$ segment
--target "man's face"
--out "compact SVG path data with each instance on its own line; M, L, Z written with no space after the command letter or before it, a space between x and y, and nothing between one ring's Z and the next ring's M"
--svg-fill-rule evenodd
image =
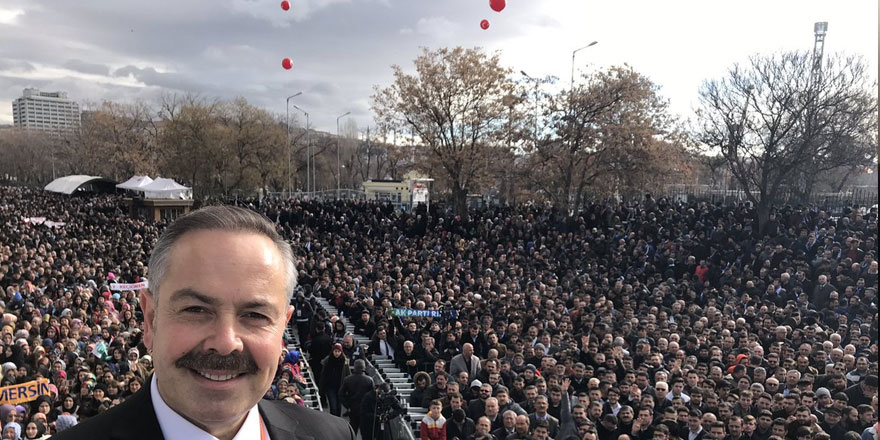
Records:
M166 272L157 297L148 292L141 293L140 302L144 310L145 344L151 349L160 395L172 409L209 431L220 429L238 421L259 401L271 384L280 357L283 331L294 310L285 299L286 281L283 258L271 240L259 234L211 230L190 232L180 238L171 251Z
M493 399L488 399L485 405L485 415L491 418L493 418L498 414L499 408L497 400Z
M454 397L450 398L450 407L453 409L457 409L462 407L463 401L461 397L455 396L457 397Z
M840 422L841 417L837 414L833 412L829 411L824 414L824 418L825 422L829 425L835 425Z
M503 416L503 424L505 428L509 430L514 429L516 422L516 414L511 411L506 411Z
M542 414L546 412L548 408L548 403L546 397L542 396L539 396L535 401L535 406L536 412L537 412Z
M480 396L480 398L484 400L489 398L490 397L491 397L492 388L489 384L485 384L483 385L482 385L479 392Z
M656 396L658 400L661 400L665 398L668 391L668 386L664 383L660 383L655 386Z
M529 428L529 424L527 416L523 415L521 416L517 416L516 420L515 427L516 432L520 434L524 434L528 433Z
M689 416L688 419L688 426L692 432L698 432L701 428L701 421L700 417L694 416Z
M544 440L548 438L549 434L549 432L546 427L540 426L535 429L533 439L538 440Z
M737 418L730 420L728 424L728 429L732 438L737 438L741 435L742 431L742 420Z
M478 433L483 434L488 434L490 432L491 426L490 422L485 418L481 417L478 421L476 425L476 429Z
M785 438L786 432L785 426L781 424L773 424L771 429L771 433L774 437L775 436L782 438Z

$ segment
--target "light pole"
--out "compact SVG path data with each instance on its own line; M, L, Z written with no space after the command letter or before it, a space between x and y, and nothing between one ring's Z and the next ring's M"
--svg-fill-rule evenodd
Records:
M309 127L310 124L309 119L309 113L301 108L294 104L293 107L301 112L305 115L306 121L307 150L307 185L306 192L309 193L311 192L311 176L310 172L311 168L311 147Z
M570 90L573 90L574 76L575 70L574 65L575 67L575 57L576 53L582 50L596 45L599 41L593 41L587 45L574 50L572 53L571 74L571 81Z
M287 130L288 161L288 198L292 193L292 169L291 158L292 154L291 149L291 140L289 107L290 107L290 100L302 94L302 91L298 92L298 93L288 96L286 101L287 105L287 117L286 115Z
M340 119L350 114L352 112L348 111L343 114L338 116L336 119L336 139L337 161L337 193L336 191L337 200L339 199L341 186L341 177L340 156L339 141L340 127L339 123Z

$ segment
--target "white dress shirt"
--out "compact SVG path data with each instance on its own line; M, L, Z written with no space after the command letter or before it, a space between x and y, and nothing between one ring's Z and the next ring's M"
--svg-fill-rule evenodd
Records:
M219 440L190 422L169 407L159 393L156 375L154 374L151 383L151 390L152 404L165 440ZM232 440L261 440L261 429L268 440L268 433L261 422L261 417L256 404L248 413L244 422Z

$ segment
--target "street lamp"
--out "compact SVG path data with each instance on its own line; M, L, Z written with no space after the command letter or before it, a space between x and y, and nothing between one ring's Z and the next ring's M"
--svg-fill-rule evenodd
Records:
M288 96L286 101L287 103L287 114L286 119L287 127L288 161L288 198L292 193L292 171L291 158L292 154L291 149L291 140L289 107L290 107L290 100L302 94L302 91L298 92L298 93Z
M340 124L339 126L340 119L350 114L352 112L348 111L343 114L338 116L336 119L336 139L337 161L337 199L339 199L341 186L341 178L340 155L339 142Z
M311 141L310 143L311 138L309 130L309 113L301 108L294 104L293 107L301 112L305 115L306 121L307 150L307 185L306 192L309 193L311 192L311 170Z
M599 42L597 41L593 41L587 45L579 48L575 50L572 52L571 73L571 84L570 89L574 90L573 89L574 77L575 67L574 69L575 61L575 57L576 53L582 50L593 46L597 44Z

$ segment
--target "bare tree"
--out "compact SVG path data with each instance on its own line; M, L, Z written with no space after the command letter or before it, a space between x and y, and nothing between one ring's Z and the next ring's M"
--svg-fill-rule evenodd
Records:
M770 56L753 56L747 66L735 65L724 79L706 81L700 91L699 125L695 136L704 147L718 151L725 159L732 174L756 208L759 228L763 232L774 204L784 202L783 195L796 188L799 178L808 173L819 174L838 167L854 164L868 165L876 157L877 141L877 83L869 78L864 60L853 57L829 56L819 72L812 70L813 63L810 53L789 52Z

